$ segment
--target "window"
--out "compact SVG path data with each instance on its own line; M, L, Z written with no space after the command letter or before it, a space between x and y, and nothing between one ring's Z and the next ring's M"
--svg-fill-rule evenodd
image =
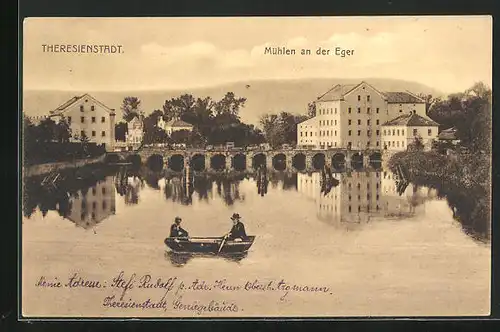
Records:
M400 108L399 113L402 113L402 109L401 110Z
M81 117L81 123L84 123L85 122L85 118L83 117Z
M105 131L102 131L101 134L102 137L105 137L106 136Z
M336 129L334 133L335 135L336 136L337 136L337 132Z
M91 111L95 111L95 107L93 104L91 107Z
M335 114L337 114L337 108L335 108Z
M371 136L371 132L369 129L367 132L367 136Z
M348 211L351 212L351 206L349 204L348 208Z
M82 104L80 107L80 111L83 112L84 112L84 107Z
M431 136L432 134L432 129L428 129L428 136Z
M376 144L377 148L380 144L379 141L377 141Z
M350 194L348 197L348 198L350 202L352 198Z
M358 101L361 101L361 97L362 96L358 95Z
M379 119L376 120L376 125L379 125Z
M418 134L418 130L417 129L413 129L413 136L417 136Z
M349 118L348 123L348 125L351 125L351 120Z
M361 134L361 130L358 130L358 136L362 135Z
M361 121L362 120L358 119L358 125L361 125Z
M313 133L311 131L310 134L311 138L313 135ZM103 134L103 136L104 136L104 135Z
M370 107L368 107L367 110L367 114L370 114Z
M105 121L105 117L101 117L101 123L104 123Z
M68 118L68 124L71 124L71 121L72 119L70 115Z
M370 124L370 120L368 118L367 123L368 127Z
M399 128L397 131L397 135L399 136L400 132Z
M392 147L395 147L395 141L392 141Z
M348 131L348 136L351 136L351 130Z
M402 143L402 147L406 146L405 145L403 140Z
M386 130L384 130L383 133L383 135L386 135Z
M335 120L335 125L337 125L337 120Z
M105 210L106 210L107 206L106 201L102 201L102 209Z
M399 145L400 141L395 142L397 143L397 147L399 147Z
M97 202L94 201L92 204L92 208L94 211L97 207Z
M348 113L351 114L351 107L348 108Z
M95 197L96 193L96 189L94 186L92 189L92 195L94 195Z
M95 137L96 135L96 131L92 131L92 137Z
M91 122L94 123L96 122L96 118L95 117L91 117Z
M379 108L376 108L376 112L378 115L379 111Z
M303 133L301 131L300 134L301 138L303 135Z
M395 129L392 130L392 134L394 137L395 133Z
M85 131L82 130L80 133L80 136L83 137L85 136Z
M308 136L306 131L305 133L305 137L307 137Z
M379 136L380 134L380 130L376 130L376 135Z
M358 113L361 113L361 108L358 107Z
M402 135L404 135L404 130L402 130Z
M367 101L370 101L370 95L367 95Z

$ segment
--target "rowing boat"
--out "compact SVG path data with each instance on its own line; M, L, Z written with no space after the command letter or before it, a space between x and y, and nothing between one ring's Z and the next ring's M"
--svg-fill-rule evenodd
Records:
M230 254L239 254L247 252L254 242L255 236L248 236L243 240L239 239L231 240L226 239L224 242L224 237L175 237L177 238L168 237L163 241L174 253L197 253Z

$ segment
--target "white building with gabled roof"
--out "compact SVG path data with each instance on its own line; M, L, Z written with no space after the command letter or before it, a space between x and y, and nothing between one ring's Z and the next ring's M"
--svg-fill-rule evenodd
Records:
M411 92L383 92L363 81L358 84L338 84L317 98L315 102L316 108L316 116L308 121L307 124L316 124L316 130L309 130L317 133L317 147L321 149L338 148L350 148L354 150L362 150L367 148L382 149L382 137L381 128L382 124L403 114L414 113L428 119L425 113L426 109L425 101ZM300 123L297 129L297 141L300 145L302 132L301 127L305 123Z
M115 110L107 106L88 94L85 94L80 96L76 96L67 101L52 111L50 111L50 117L59 120L63 118L67 121L71 130L71 141L79 141L82 136L88 137L89 141L98 144L104 144L107 151L113 151L115 142Z
M159 128L162 128L169 135L171 135L173 131L178 131L183 130L192 131L194 126L178 118L174 118L167 122L164 121L162 117L160 117L157 124Z

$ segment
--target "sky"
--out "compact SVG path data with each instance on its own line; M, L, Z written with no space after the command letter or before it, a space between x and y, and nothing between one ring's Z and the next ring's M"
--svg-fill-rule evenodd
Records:
M213 86L231 82L267 79L334 78L388 78L419 82L444 92L463 91L479 80L492 86L492 18L488 16L427 17L297 17L229 18L27 18L23 30L23 89L112 91L131 90L179 89ZM42 44L91 44L122 45L123 54L43 53ZM354 50L354 55L347 57L314 55L318 47L333 49L337 47ZM294 48L299 53L294 56L264 55L265 46ZM302 48L311 49L313 55L305 56L299 55Z

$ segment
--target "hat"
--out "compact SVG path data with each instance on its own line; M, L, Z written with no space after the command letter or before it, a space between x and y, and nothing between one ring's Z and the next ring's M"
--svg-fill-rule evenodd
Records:
M232 217L231 218L232 220L239 219L240 219L240 215L237 213L233 213Z
M177 216L176 218L175 216L175 222L180 222L183 220L181 218Z

